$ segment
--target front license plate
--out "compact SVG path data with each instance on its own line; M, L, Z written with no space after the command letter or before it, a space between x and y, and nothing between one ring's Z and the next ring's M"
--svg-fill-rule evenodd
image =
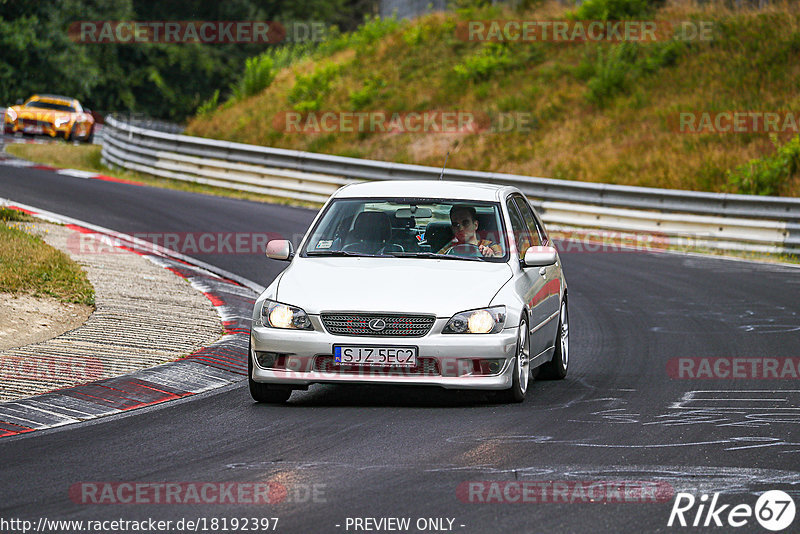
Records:
M374 365L393 366L412 367L416 366L417 358L417 347L362 346L346 346L334 346L334 358L336 363L342 365Z
M22 129L25 133L36 134L42 134L44 131L42 126L26 126Z

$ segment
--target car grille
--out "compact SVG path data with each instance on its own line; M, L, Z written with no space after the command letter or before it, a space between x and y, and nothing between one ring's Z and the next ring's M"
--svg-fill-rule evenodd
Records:
M401 376L441 376L438 359L433 358L418 358L416 366L412 367L388 366L364 365L347 365L337 364L333 356L325 355L319 355L314 360L314 371L335 374L353 374L361 376L384 376L388 377Z
M19 123L23 126L38 127L49 128L53 128L53 123L48 121L44 121L31 119L20 119Z
M420 315L361 314L329 313L323 313L321 317L325 327L331 334L350 336L404 337L421 337L426 335L430 330L435 320L434 316ZM385 328L380 331L374 331L368 326L372 319L382 319L385 323Z

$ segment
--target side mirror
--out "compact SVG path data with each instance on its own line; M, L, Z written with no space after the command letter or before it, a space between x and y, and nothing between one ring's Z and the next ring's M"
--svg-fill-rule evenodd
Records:
M290 241L286 240L270 240L266 246L266 256L271 259L286 261L290 260L294 255L293 247Z
M15 106L16 105L23 105L24 101L22 99L18 99L17 98Z
M524 257L523 262L526 267L548 266L555 264L557 257L556 249L552 247L536 246L531 246L526 251Z

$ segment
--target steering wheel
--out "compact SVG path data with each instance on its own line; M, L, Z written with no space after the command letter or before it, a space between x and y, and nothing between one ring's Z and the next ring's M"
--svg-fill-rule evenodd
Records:
M344 245L341 249L342 251L360 253L372 253L370 244L361 241L357 241Z
M462 243L454 246L447 251L446 255L452 255L468 257L483 257L478 246L474 244L468 243Z
M402 245L394 243L388 243L377 251L377 254L385 254L393 252L401 252L399 253L405 252L404 248Z

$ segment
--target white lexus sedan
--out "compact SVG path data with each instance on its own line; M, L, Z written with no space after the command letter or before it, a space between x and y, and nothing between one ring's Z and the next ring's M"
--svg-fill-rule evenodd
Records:
M267 257L291 263L256 300L250 339L249 386L254 401L280 404L289 398L293 390L319 383L360 383L439 386L443 388L493 390L504 402L521 402L525 399L530 377L564 379L569 365L567 286L558 255L537 213L518 189L508 186L445 181L381 181L348 185L338 190L322 208L296 251L289 240L271 240L267 245Z

